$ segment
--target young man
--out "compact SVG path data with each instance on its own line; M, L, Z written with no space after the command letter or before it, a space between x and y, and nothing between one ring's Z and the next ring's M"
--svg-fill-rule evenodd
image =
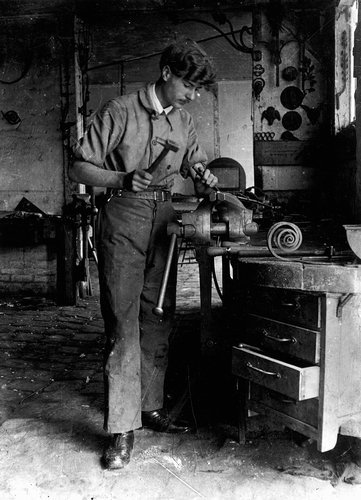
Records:
M171 421L163 405L164 378L167 365L168 342L175 306L176 262L173 267L166 293L163 317L155 316L152 311L156 303L168 250L167 223L176 220L171 201L171 188L177 175L193 177L196 195L201 197L207 195L217 183L217 179L204 165L207 160L206 154L200 147L192 118L182 107L196 98L199 90L214 83L215 76L211 61L197 43L187 39L167 47L160 58L160 76L158 81L135 93L113 99L94 117L87 132L75 149L75 161L70 171L70 179L87 185L108 188L109 197L99 214L98 252L101 308L105 326L106 342L104 370L105 380L105 414L104 429L112 435L102 457L105 468L116 469L124 467L129 461L134 439L133 430L143 426L162 432L185 432L190 429ZM163 150L165 140L174 142L176 151L169 151L153 173L146 171ZM194 167L203 169L202 179L197 176Z

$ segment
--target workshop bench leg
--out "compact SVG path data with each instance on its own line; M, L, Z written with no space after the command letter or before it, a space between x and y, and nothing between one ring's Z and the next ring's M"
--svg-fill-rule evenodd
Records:
M248 411L247 406L249 388L249 382L242 378L237 378L237 395L238 403L237 407L238 413L238 443L244 445L246 442L247 420Z

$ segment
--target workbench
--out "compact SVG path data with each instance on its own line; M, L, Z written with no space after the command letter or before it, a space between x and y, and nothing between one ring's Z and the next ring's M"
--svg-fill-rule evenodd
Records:
M18 211L0 211L0 239L3 259L7 253L14 255L19 251L19 267L15 266L15 272L20 266L22 270L18 278L20 284L23 275L31 274L28 268L32 268L35 275L40 274L40 279L47 283L48 288L46 292L51 298L55 299L58 305L74 305L76 301L75 276L76 249L75 245L76 231L75 223L70 219L63 217L37 213ZM17 294L39 294L37 287L41 281L29 282L24 281L24 286L20 290L11 289L11 284L16 281L17 275L8 282L2 287L0 282L0 293L6 294L10 293ZM42 246L46 249L47 261L38 261L27 263L32 248ZM53 277L51 273L51 257L55 256L55 272ZM9 264L2 267L8 268Z
M330 261L314 258L293 259L282 261L275 258L244 258L235 256L229 262L228 272L224 277L224 304L229 317L232 336L232 372L238 382L239 414L239 439L244 442L248 417L253 414L264 414L274 418L288 427L316 441L318 449L323 452L334 448L339 433L361 438L361 265L355 264L355 259Z

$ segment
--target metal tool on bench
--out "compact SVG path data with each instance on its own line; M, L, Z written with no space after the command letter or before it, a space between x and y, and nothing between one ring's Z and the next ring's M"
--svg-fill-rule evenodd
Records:
M179 150L179 146L173 141L169 139L164 139L157 137L155 139L159 144L163 146L163 150L160 154L150 166L146 171L150 173L151 174L153 174L155 170L163 159L164 159L169 152L170 151L176 152Z

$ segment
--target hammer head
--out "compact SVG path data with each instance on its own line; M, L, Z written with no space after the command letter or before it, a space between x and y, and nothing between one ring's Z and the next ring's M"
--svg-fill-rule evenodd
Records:
M173 141L169 139L166 140L159 137L156 138L156 139L158 143L162 145L166 150L170 150L171 151L176 152L179 150L179 146Z

